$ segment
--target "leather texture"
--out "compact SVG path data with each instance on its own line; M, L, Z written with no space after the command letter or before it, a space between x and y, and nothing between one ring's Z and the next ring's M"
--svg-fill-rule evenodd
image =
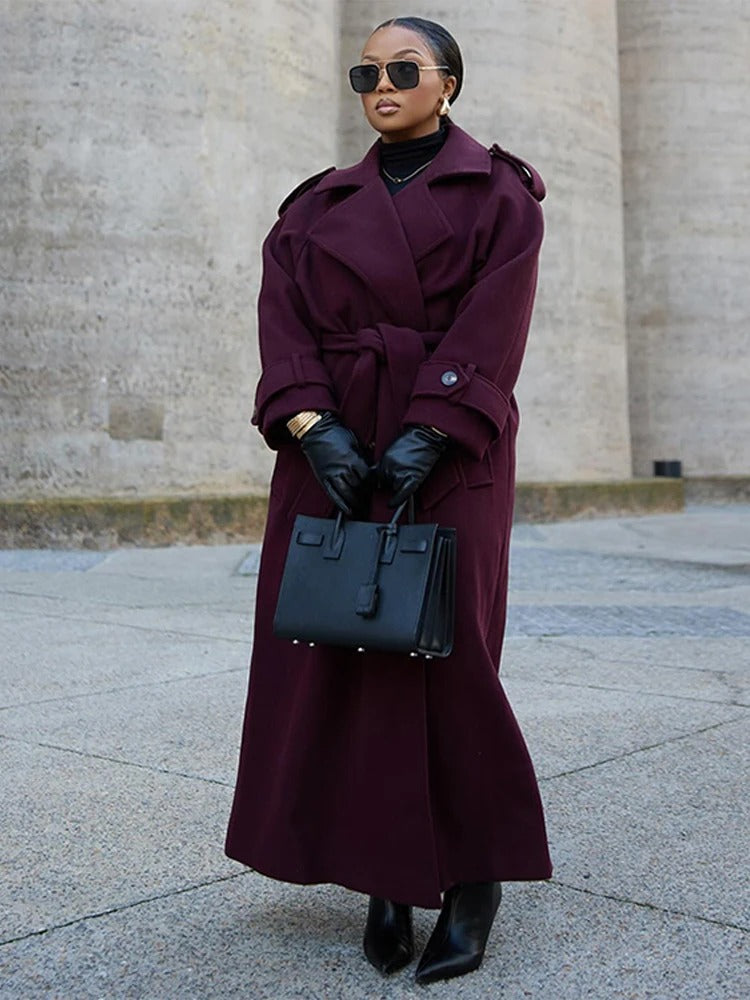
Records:
M348 515L361 508L369 497L373 480L373 472L362 451L356 436L331 413L326 412L298 441L318 481L337 508Z
M409 963L414 957L412 914L412 906L370 896L363 945L364 952L369 962L382 973L387 975L397 971Z
M462 975L476 969L481 965L490 931L501 900L501 882L461 883L446 891L438 920L418 964L415 976L417 982L425 984Z
M455 598L455 529L432 524L397 523L406 505L401 506L387 524L345 519L340 513L334 520L298 514L293 527L273 623L274 634L281 638L368 650L414 653L432 657L446 657L452 652Z
M387 503L390 508L395 508L412 496L421 485L445 450L449 442L448 437L422 424L409 427L387 448L378 465L377 470L379 485L394 492Z

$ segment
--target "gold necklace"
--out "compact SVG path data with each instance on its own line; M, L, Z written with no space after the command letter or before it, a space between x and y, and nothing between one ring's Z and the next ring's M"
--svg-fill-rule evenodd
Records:
M396 177L392 175L381 165L381 169L384 175L394 183L402 183L410 179L423 170L433 161L434 157L418 168L410 174L404 177Z

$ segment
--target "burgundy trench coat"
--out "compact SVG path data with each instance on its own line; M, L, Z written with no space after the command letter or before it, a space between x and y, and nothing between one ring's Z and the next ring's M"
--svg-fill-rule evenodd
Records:
M226 842L226 854L269 876L296 883L330 882L396 901L437 909L441 892L459 881L545 879L551 874L542 809L528 751L498 677L506 610L508 549L514 489L514 445L519 418L513 392L522 359L536 285L544 189L536 172L494 147L495 156L452 122L444 146L425 171L392 197L380 176L377 141L355 166L329 172L289 203L264 243L264 270L259 302L259 332L262 368L253 419L276 455L259 576L254 641L238 778ZM407 422L435 425L454 440L418 493L417 517L457 529L457 596L454 652L445 660L297 645L272 636L272 620L294 515L330 516L334 511L297 444L287 433L283 419L302 409L334 410L377 460ZM375 492L370 512L372 520L388 520L387 493Z

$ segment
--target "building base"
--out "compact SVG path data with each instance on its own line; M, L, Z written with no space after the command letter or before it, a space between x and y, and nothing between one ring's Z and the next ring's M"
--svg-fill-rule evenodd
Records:
M81 499L64 498L21 501L0 501L0 548L54 548L103 550L126 546L164 546L176 544L221 544L259 541L262 537L267 507L267 496L251 494L231 496ZM611 482L517 483L515 518L516 522L536 522L608 516L629 516L683 510L685 494L683 480L654 478Z

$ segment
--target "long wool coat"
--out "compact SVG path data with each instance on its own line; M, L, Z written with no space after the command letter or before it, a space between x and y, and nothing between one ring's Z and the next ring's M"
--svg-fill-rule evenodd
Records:
M514 487L514 445L519 417L513 392L522 359L535 291L544 188L536 172L497 147L489 151L452 122L444 145L428 168L392 197L379 174L378 143L351 168L332 170L296 191L264 243L264 272L258 304L262 368L253 420L277 455L259 575L254 644L238 778L226 842L228 855L269 876L297 883L333 882L369 894L429 908L440 907L440 892L460 881L544 879L551 874L541 803L529 754L498 677L506 608L508 555ZM304 408L336 411L376 461L408 422L435 425L454 440L418 493L417 518L457 528L456 626L454 652L443 660L291 644L272 635L272 621L294 515L332 516L333 509L283 420ZM375 492L369 516L374 520L388 520L387 493Z

